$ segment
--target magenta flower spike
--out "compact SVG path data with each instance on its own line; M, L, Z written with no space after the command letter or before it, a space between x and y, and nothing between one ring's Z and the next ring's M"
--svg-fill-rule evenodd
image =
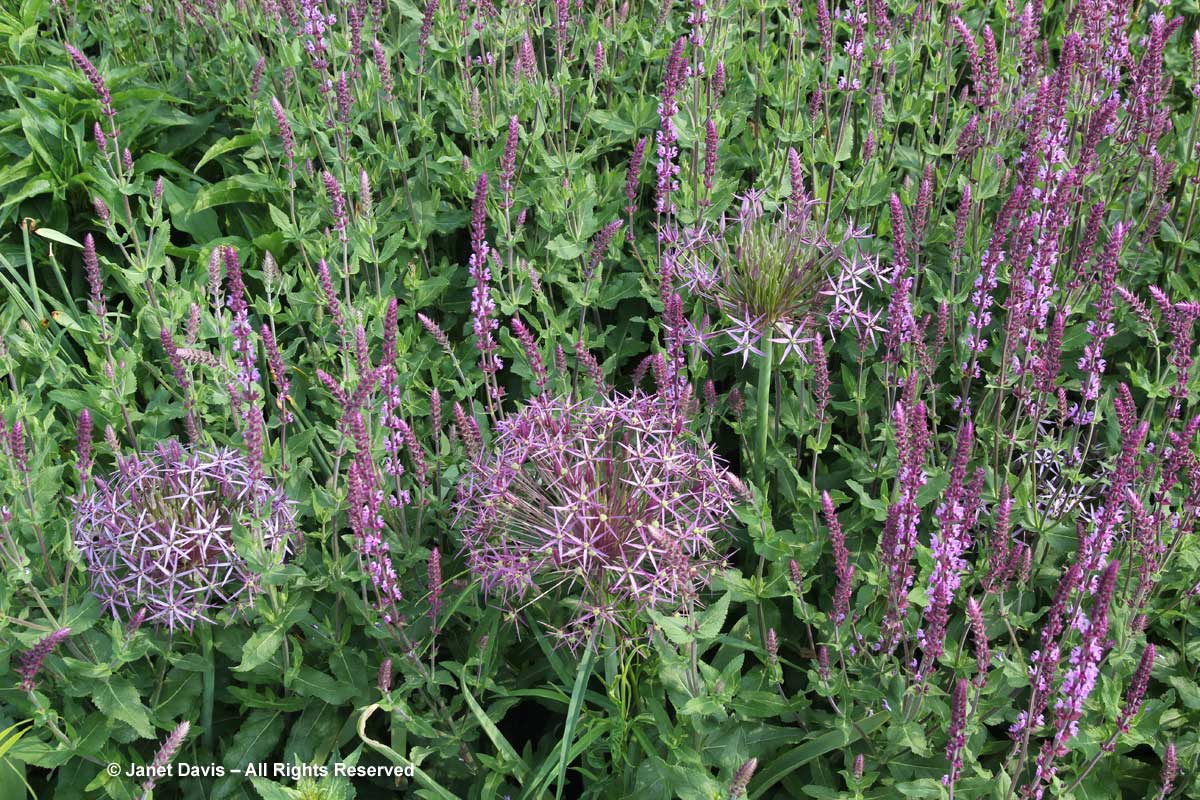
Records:
M36 688L36 679L46 659L71 633L70 628L61 628L45 636L21 656L18 672L22 691L31 692Z

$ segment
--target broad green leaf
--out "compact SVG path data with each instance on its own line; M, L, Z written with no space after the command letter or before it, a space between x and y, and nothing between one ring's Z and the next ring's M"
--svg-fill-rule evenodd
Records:
M699 615L698 620L697 638L704 641L715 638L723 628L730 604L731 596L727 591L714 603Z
M156 734L150 722L147 708L142 704L136 688L124 678L115 676L98 683L92 697L94 703L101 712L110 717L129 724L142 738L152 738Z
M247 672L271 660L282 644L284 635L278 628L270 628L270 629L257 631L244 643L242 651L242 662L233 669L239 672Z

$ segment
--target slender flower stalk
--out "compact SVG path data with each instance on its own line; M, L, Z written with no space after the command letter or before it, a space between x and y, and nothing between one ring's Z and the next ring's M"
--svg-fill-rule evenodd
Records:
M955 684L951 699L951 711L949 735L946 747L946 757L950 764L950 770L942 779L942 783L948 787L951 800L955 797L955 785L963 764L962 754L966 744L966 728L969 685L966 679L958 679Z

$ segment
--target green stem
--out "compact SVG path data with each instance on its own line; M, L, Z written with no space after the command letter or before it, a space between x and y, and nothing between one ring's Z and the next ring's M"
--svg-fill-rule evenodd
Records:
M773 343L765 332L760 340L763 354L760 360L758 381L757 402L755 460L756 480L765 497L767 489L767 479L766 458L769 427L769 404L773 362Z
M24 219L21 224L24 256L30 290L31 299L39 319L46 319L45 311L40 296L36 281L36 271L33 263L29 236L31 219Z
M207 668L202 677L202 696L201 723L203 730L203 743L209 754L213 753L213 716L215 685L215 668L212 637L212 630L207 626L200 626L200 641L202 652Z

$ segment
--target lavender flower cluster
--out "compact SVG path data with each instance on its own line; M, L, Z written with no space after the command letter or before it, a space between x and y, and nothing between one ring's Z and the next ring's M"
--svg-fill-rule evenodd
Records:
M191 629L196 622L209 622L220 609L252 599L261 589L235 542L235 528L245 528L268 556L282 560L298 545L294 506L281 489L265 477L253 477L254 467L233 449L189 450L172 441L161 445L153 452L118 458L117 472L108 478L93 476L94 489L78 500L73 525L75 543L83 555L92 581L92 591L114 618L130 617L144 610L146 621L174 629Z
M571 626L575 632L618 622L621 610L674 607L695 599L713 569L722 564L718 542L743 487L720 463L710 447L689 434L685 417L665 398L638 392L600 397L597 401L538 396L522 409L497 423L494 448L477 456L461 487L458 504L469 567L481 580L484 590L495 594L513 612L558 589L577 592L583 608Z

